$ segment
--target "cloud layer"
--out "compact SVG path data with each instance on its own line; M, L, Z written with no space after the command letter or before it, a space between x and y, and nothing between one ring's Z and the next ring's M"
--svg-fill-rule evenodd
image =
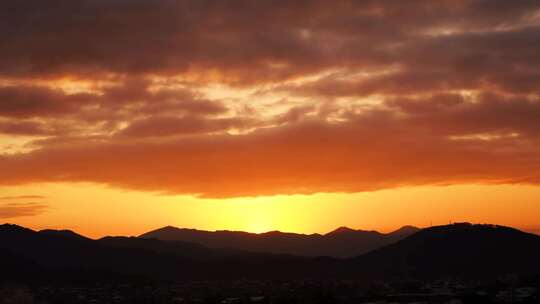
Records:
M47 205L39 203L8 203L6 204L0 204L0 219L8 219L18 217L33 216L38 215L44 212L48 207Z
M536 1L473 0L451 1L238 1L233 4L220 1L133 0L129 1L61 0L54 7L37 0L0 3L0 91L0 133L14 140L25 138L17 153L0 153L0 184L87 181L134 189L219 197L325 192L357 192L409 185L468 183L540 183L540 59L540 4Z

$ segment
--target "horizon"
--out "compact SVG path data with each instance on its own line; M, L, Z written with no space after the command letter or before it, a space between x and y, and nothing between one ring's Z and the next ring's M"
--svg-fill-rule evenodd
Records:
M258 232L252 232L241 230L237 230L221 229L211 230L199 229L191 227L184 227L167 225L146 231L139 234L129 235L124 236L131 237L138 237L146 233L162 229L169 228L184 230L194 230L204 232L237 232L255 234L264 234L274 232L278 232L287 234L310 235L326 235L331 233L339 229L343 228L350 229L354 231L371 232L377 232L383 234L388 234L399 230L408 227L420 229L428 228L430 227L418 227L410 225L405 225L393 230L386 232L376 230L356 228L353 228L345 226L339 226L332 230L322 233L315 232L311 233L298 233L290 231L273 230ZM56 228L42 228L38 227L34 228L30 227L26 227L18 224L7 222L3 222L5 223L0 223L0 225L13 225L21 227L30 229L37 232L45 230L62 231L69 231L74 232L83 236L89 237L77 231L78 230L69 229L65 229L60 227ZM121 236L116 234L112 234L110 235L106 235L96 238L92 237L92 239L97 239L108 236Z
M345 226L339 226L332 230L325 232L301 233L289 231L273 230L258 232L253 232L241 230L233 230L223 229L209 230L186 227L173 226L169 225L160 227L132 235L124 235L112 233L110 234L95 236L89 236L76 230L63 228L59 227L41 228L28 227L13 223L8 222L0 223L0 225L13 225L33 230L33 231L38 232L46 230L59 231L69 231L93 240L98 240L107 237L140 237L145 234L168 228L183 230L192 230L202 232L208 232L212 233L217 232L231 232L246 233L260 235L275 232L287 234L293 234L307 236L317 235L322 236L328 235L342 228L351 230L357 232L375 232L383 235L387 235L405 228L412 228L420 230L436 227L442 227L460 224L483 225L506 227L516 229L523 232L533 234L540 236L540 230L522 229L515 227L501 225L494 223L477 223L464 221L466 222L455 222L422 227L411 225L404 225L392 230L384 231L362 228L356 228Z
M319 235L341 226L388 232L405 225L425 227L453 222L495 223L540 235L540 2L468 0L446 1L240 1L236 2L184 0L58 0L53 6L42 0L0 2L0 146L0 222L10 222L35 229L66 228L93 238L112 234L137 235L167 225L205 230L227 230L257 233L276 231Z
M532 186L493 186L462 185L438 187L410 187L353 194L320 193L313 195L280 195L269 197L218 199L200 199L187 196L166 195L136 191L118 190L108 187L89 185L50 185L45 188L41 184L24 186L25 192L20 192L21 187L14 187L0 197L0 215L16 213L7 218L0 216L0 221L11 222L35 229L62 228L78 231L82 234L94 238L111 234L136 235L164 226L189 227L201 230L235 230L256 233L276 230L304 234L318 233L323 234L340 226L389 232L405 225L424 227L455 222L492 223L512 227L538 234L540 230L537 219L539 190ZM25 193L32 199L20 198L20 193ZM51 188L51 193L43 194L46 188ZM467 202L472 198L476 201L473 205ZM13 209L9 204L17 204ZM27 205L26 201L34 202ZM521 200L516 202L516 196Z

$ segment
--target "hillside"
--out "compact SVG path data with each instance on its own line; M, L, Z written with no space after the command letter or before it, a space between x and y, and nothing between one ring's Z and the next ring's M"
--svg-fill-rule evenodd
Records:
M540 255L540 236L523 232L509 227L493 225L475 225L467 223L459 223L457 224L427 228L407 238L354 259L364 271L368 270L373 273L381 273L387 276L416 276L420 277L461 276L487 276L511 273L540 273L540 263L537 259Z

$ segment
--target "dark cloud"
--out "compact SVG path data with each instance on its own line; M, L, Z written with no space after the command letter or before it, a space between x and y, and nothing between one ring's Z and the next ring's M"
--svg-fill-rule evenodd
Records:
M422 1L408 2L386 1L333 1L331 5L324 1L239 1L224 3L219 1L177 0L152 1L148 0L121 1L89 0L61 0L50 6L38 0L3 2L0 7L0 39L4 42L0 54L2 61L0 68L4 75L22 77L67 74L88 76L108 73L133 74L179 74L188 73L229 82L273 81L341 66L377 66L401 61L400 57L415 45L424 45L423 34L448 29L459 31L485 31L513 26L520 28L527 25L539 8L538 1L521 1L510 5L505 1ZM455 50L455 56L468 55L460 52L466 44L471 46L468 54L480 53L490 44L481 37L474 36L469 39L477 42L453 45L450 49L441 49L443 55ZM524 52L535 53L534 32L522 34L525 41L509 40L510 44L518 47L516 57ZM496 45L495 53L508 45ZM526 50L521 46L529 42Z
M50 89L38 86L21 85L23 86L6 86L0 87L0 116L9 117L25 118L35 116L55 115L68 113L74 110L78 106L83 106L90 96L83 94L72 96L64 94L61 90Z
M387 101L387 105L394 108L407 115L404 119L411 120L413 124L426 129L430 128L446 135L489 134L506 134L513 133L518 134L524 139L540 138L540 124L537 123L540 116L540 102L535 99L505 97L493 94L482 94L472 100L468 100L460 95L450 94L438 94L424 99L394 99Z
M0 134L4 134L16 136L23 135L34 136L47 135L51 135L51 133L44 124L30 121L0 121Z

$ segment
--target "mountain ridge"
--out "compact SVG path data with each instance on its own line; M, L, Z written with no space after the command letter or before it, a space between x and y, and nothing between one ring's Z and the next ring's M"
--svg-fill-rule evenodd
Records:
M375 231L357 230L342 226L325 234L303 234L275 231L271 231L263 233L252 233L240 231L219 230L211 231L166 226L140 235L139 238L154 239L165 241L178 241L198 243L212 249L229 249L256 252L267 252L277 254L287 254L303 256L324 256L344 258L363 254L380 247L392 243L416 232L421 229L411 226L405 226L395 231L386 234Z
M468 275L489 277L503 273L540 273L540 263L537 262L537 258L540 254L540 236L510 227L490 224L473 224L465 222L426 228L408 237L397 242L374 250L362 256L353 258L364 271L386 275L401 276L439 277L443 276L454 277L467 273ZM373 268L369 265L378 265Z
M376 230L369 230L357 229L351 228L347 226L341 226L337 228L326 233L300 233L277 230L274 230L262 232L252 232L240 230L221 229L211 230L199 229L195 228L177 227L179 226L165 225L167 226L160 227L141 234L137 237L140 237L146 234L159 230L183 230L190 231L207 232L211 233L215 232L242 233L253 235L262 235L272 233L291 234L305 236L312 236L316 235L323 236L337 232L372 232L384 235L392 234L401 230L409 229L413 229L417 231L423 229L412 225L405 225L400 227L395 230L386 233L380 232Z
M426 228L403 239L359 256L343 259L327 257L309 257L236 251L221 251L194 244L130 237L108 237L98 240L71 238L60 235L41 233L17 225L0 225L0 254L5 260L0 262L10 276L26 279L37 278L48 280L51 276L68 279L73 276L85 277L90 274L102 277L113 275L141 275L153 278L178 280L250 278L268 279L299 278L345 278L350 279L402 278L489 277L511 274L540 274L540 265L537 261L540 254L540 236L508 227L496 225L477 225L461 223Z

